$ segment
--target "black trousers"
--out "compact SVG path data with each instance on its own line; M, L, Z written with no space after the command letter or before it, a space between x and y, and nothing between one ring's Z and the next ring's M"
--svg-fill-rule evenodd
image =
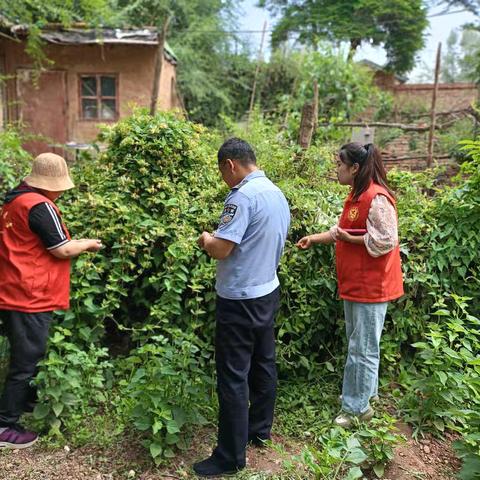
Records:
M274 321L280 305L280 291L278 287L275 291L263 297L245 300L229 300L217 296L216 309L216 338L215 342L216 352L217 388L219 403L218 443L213 456L228 468L245 467L245 450L248 439L270 439L276 393L277 375L275 361Z
M30 384L37 371L37 366L39 362L45 355L47 343L49 326L52 316L52 312L32 313L26 313L14 311L0 311L0 318L3 324L4 333L8 338L10 345L10 361L9 368L0 402L0 427L10 426L16 423L24 411L31 411L36 400L36 388Z

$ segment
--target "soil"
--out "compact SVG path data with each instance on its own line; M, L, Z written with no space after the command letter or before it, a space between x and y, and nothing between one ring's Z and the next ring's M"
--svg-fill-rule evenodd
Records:
M149 462L142 446L136 441L126 439L124 443L102 449L87 446L76 449L66 447L52 449L41 443L29 449L0 451L0 479L5 480L178 480L195 478L191 470L191 464L196 461L205 458L210 454L214 439L213 431L201 430L195 437L189 449L174 459L167 468L155 467ZM446 434L444 439L439 440L432 437L426 437L417 441L413 439L411 430L406 424L399 424L399 428L406 439L405 443L399 445L395 451L395 456L385 473L385 480L453 480L459 468L459 460L455 457L451 443L457 438L451 434ZM243 474L242 479L255 478L255 472L263 472L262 478L268 478L283 471L284 461L301 452L302 445L278 436L273 436L274 447L259 448L249 447L247 454L248 471L253 475Z
M385 472L384 480L454 480L460 468L460 462L455 455L452 443L459 437L454 434L446 432L443 439L438 439L431 436L426 436L418 440L412 439L412 431L410 427L403 423L398 423L397 427L406 439L405 443L398 446L395 450L395 456Z

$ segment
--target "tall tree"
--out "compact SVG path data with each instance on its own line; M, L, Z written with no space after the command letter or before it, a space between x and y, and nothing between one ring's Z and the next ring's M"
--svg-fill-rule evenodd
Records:
M447 82L452 82L475 81L478 79L478 70L480 66L480 32L472 29L464 29L460 35L456 30L452 30L447 40L447 48L442 58L442 81Z
M399 73L409 71L414 65L415 53L424 46L423 32L427 25L426 8L421 0L391 0L387 3L383 0L259 0L259 6L267 7L273 14L280 17L272 36L273 45L288 39L289 34L294 34L301 43L314 45L321 39L336 41L349 41L352 55L362 43L369 43L373 45L383 45L387 53L388 67Z
M459 80L460 75L459 58L459 51L458 44L459 36L457 30L452 30L449 35L446 42L446 49L442 55L441 70L441 81L447 83L452 83Z

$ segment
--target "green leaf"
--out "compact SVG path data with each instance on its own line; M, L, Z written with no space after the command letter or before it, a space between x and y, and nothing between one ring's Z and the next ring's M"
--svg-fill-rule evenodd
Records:
M33 414L34 418L38 419L39 420L44 418L49 414L50 410L50 409L49 405L45 404L37 404L34 409Z
M375 474L378 478L382 478L384 475L385 469L385 465L381 463L378 463L373 466L373 470Z
M63 404L59 402L54 402L52 406L53 411L58 418L62 412L64 408L64 404Z
M169 420L166 422L166 426L168 433L172 434L179 433L180 431L180 429L179 429L176 421L174 420Z
M345 475L344 480L357 480L362 478L363 476L362 470L358 467L351 467L348 471L346 477Z
M152 442L149 447L149 450L151 455L154 459L161 455L163 451L163 448L161 444L156 442Z
M326 361L328 362L325 362L326 367L328 371L332 372L336 371L335 370L333 366L330 362Z
M349 450L352 450L361 447L361 443L360 442L356 437L352 435L347 440L347 446Z
M364 462L368 457L363 450L359 448L356 448L349 452L349 453L346 458L346 461L354 464L358 465Z
M437 371L436 374L439 378L442 384L445 386L448 378L444 371Z
M173 434L167 433L165 437L165 442L166 440L167 445L174 445L178 442L180 438L177 434Z
M443 432L445 429L445 425L442 419L438 418L433 420L433 423L438 430Z
M175 455L174 451L170 448L166 448L164 452L164 457L167 458L173 458Z

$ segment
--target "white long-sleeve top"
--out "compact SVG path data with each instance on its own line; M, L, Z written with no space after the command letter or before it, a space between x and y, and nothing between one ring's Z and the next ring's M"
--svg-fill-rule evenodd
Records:
M398 223L395 208L385 196L379 194L374 197L371 203L367 220L367 232L364 236L364 243L369 254L373 257L378 257L386 254L393 250L398 244ZM330 228L330 233L336 242L337 236L338 223Z

